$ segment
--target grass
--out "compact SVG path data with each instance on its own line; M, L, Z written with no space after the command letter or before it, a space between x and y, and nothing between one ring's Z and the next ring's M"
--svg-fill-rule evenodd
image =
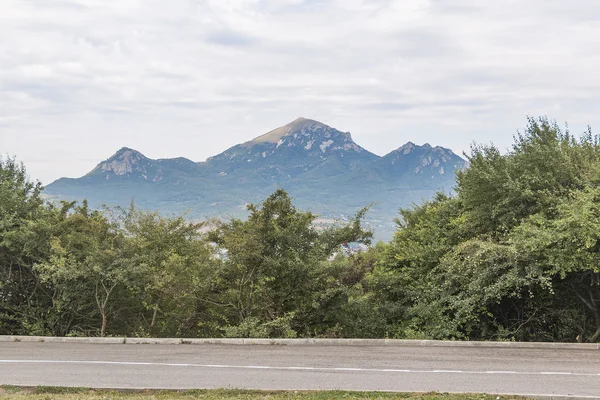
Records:
M0 400L7 400L218 400L335 400L339 399L354 400L376 399L411 400L497 400L495 399L510 400L524 399L519 397L476 394L414 393L360 392L330 391L257 391L231 389L175 391L159 391L155 390L141 391L121 391L99 390L84 388L51 387L43 386L32 388L25 388L5 385L0 387Z

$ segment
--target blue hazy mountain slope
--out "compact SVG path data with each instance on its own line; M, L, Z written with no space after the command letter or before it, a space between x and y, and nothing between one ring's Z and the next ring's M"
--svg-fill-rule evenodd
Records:
M448 149L426 145L419 146L409 142L381 158L353 142L350 132L342 132L317 121L303 118L299 119L247 142L232 147L200 164L184 158L153 160L133 149L123 148L82 177L74 179L62 178L47 186L46 193L50 198L76 200L87 198L91 206L108 205L128 206L132 200L140 207L165 212L187 212L191 218L245 216L245 204L258 202L265 198L278 187L284 187L293 196L298 207L309 209L327 219L343 219L369 204L374 203L368 219L380 238L389 236L399 208L431 197L436 190L451 191L454 185L454 172L466 166L467 162Z

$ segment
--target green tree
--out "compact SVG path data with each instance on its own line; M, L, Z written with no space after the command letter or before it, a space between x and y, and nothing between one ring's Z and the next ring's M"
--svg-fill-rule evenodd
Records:
M586 321L599 321L595 245L596 222L594 218L600 162L600 144L590 130L577 139L546 118L530 119L525 131L516 135L513 147L506 155L493 146L473 146L467 169L457 174L456 197L439 196L430 202L402 211L396 234L375 272L394 284L374 286L377 291L406 310L405 319L400 328L406 335L439 338L496 338L528 340L596 340L600 335L600 325Z
M132 208L123 215L123 225L131 247L132 261L141 271L140 278L136 285L146 311L138 315L138 334L169 336L196 335L195 327L207 316L198 315L204 306L199 300L205 297L216 268L216 262L212 256L212 250L203 236L202 231L204 224L187 222L183 217L163 217L156 213L138 211Z
M84 206L75 208L75 212L67 214L52 241L48 259L35 265L42 281L55 287L54 306L78 311L80 322L91 327L95 327L101 336L106 336L110 319L120 310L123 296L127 294L128 288L140 279L140 269L131 259L131 255L127 253L127 239L115 224L110 222L101 212L95 211L90 212L84 202Z
M551 218L559 199L573 190L580 190L592 182L597 182L599 167L600 147L597 139L589 131L577 139L568 132L563 132L559 126L545 118L535 119L530 117L525 131L517 134L511 151L503 156L495 146L473 146L469 157L470 167L457 173L457 196L464 207L466 220L473 230L472 234L504 235L530 215L542 212Z
M323 263L319 279L314 282L317 288L313 295L311 308L306 311L306 315L303 319L310 328L313 335L325 337L368 338L379 338L386 335L387 327L386 309L375 295L372 285L372 276L378 257L380 245L365 251L347 255L342 253L337 254L334 259Z
M251 335L274 336L284 335L291 336L309 331L310 327L299 317L310 307L323 262L350 242L369 242L372 233L362 230L360 223L364 210L349 224L320 230L314 223L316 217L312 213L299 211L293 206L290 197L283 189L279 189L262 203L262 207L255 205L249 205L250 216L247 221L234 220L220 225L211 238L223 252L224 258L215 289L220 295L211 301L220 306L227 322L231 327L229 335Z
M394 335L400 337L413 337L427 336L431 334L422 332L423 324L444 328L449 326L445 318L435 322L434 318L440 317L433 314L425 314L422 306L436 296L432 294L436 289L432 284L436 279L441 259L448 253L466 236L461 200L440 193L432 200L415 206L411 209L400 210L401 217L397 220L398 228L390 245L385 248L383 256L375 271L376 291L390 303L395 303L395 317L405 319L388 322L396 326Z
M30 181L24 166L13 158L0 159L0 334L44 334L48 332L45 317L52 298L52 288L43 285L33 267L47 256L49 245L50 215L41 198L42 184Z
M555 313L566 307L573 307L573 303L579 303L579 309L574 311L564 323L572 323L579 332L571 335L571 339L577 338L581 341L596 341L600 336L600 188L594 187L579 191L575 191L560 200L555 218L551 219L545 218L543 214L535 214L518 227L511 236L511 240L529 270L527 277L542 289L558 298L551 308Z

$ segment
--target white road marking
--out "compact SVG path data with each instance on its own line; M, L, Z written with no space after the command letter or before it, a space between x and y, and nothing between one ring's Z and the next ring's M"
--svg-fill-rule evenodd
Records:
M572 373L570 372L540 372L540 374L545 375L572 375Z
M600 373L549 372L490 371L437 370L415 370L383 368L330 367L282 366L240 365L203 364L183 363L138 362L132 361L111 361L89 360L19 360L12 359L8 360L0 360L0 364L68 364L91 365L109 365L142 366L179 367L204 368L235 369L277 370L305 371L354 372L395 373L416 373L463 374L508 374L531 375L557 375L580 376L595 376L600 377Z
M486 374L515 374L518 372L514 371L485 371Z
M436 373L464 373L463 371L459 370L433 370L429 372Z

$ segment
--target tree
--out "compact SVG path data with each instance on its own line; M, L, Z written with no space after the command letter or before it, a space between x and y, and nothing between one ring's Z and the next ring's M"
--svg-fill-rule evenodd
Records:
M501 155L499 150L493 146L473 146L469 157L470 167L457 173L457 196L463 204L467 223L473 227L473 234L504 235L530 215L542 212L551 218L559 199L573 190L579 190L598 179L600 150L598 140L588 131L577 140L568 132L563 132L559 126L545 118L535 119L529 118L525 131L516 135L512 150L507 155Z
M425 314L423 307L415 308L418 304L423 305L436 296L432 293L437 289L432 284L438 273L438 268L443 257L466 236L461 201L440 193L433 199L413 208L400 210L401 218L396 221L398 228L391 243L383 249L384 253L376 268L374 277L376 282L375 287L380 296L386 299L390 309L394 309L395 320L389 320L388 324L395 325L395 335L399 337L418 337L431 334L422 332L424 324L448 326L446 321L433 322L435 315ZM405 318L401 322L398 318Z
M322 263L318 279L314 281L316 288L311 300L311 306L301 318L309 328L310 335L325 337L366 338L380 338L387 334L387 312L389 311L373 289L373 273L381 249L382 243L364 251L350 254L338 253L333 260Z
M265 336L292 335L309 330L305 322L296 317L309 308L322 263L350 242L368 242L372 234L361 229L360 222L364 211L348 224L320 230L314 223L316 217L312 213L299 211L292 205L291 198L283 189L279 189L262 203L262 207L255 205L249 205L250 216L247 221L234 220L222 224L211 235L212 239L225 255L218 277L218 297L211 302L219 305L225 313L226 322L234 328L229 331L233 335L258 333ZM235 328L243 327L244 331Z
M50 214L41 197L42 184L30 181L24 166L12 158L0 159L0 334L44 334L48 332L45 319L52 295L52 289L43 285L33 267L46 257L49 246Z
M582 309L571 313L570 320L562 322L572 323L579 331L570 338L578 337L580 341L596 341L600 336L600 188L595 187L573 192L561 200L557 207L557 216L550 220L539 214L533 215L516 229L511 236L511 241L521 255L529 270L528 278L546 291L558 297L558 301L551 308L556 311L572 306L577 302ZM579 320L572 320L578 316Z
M50 257L35 266L40 275L41 280L53 286L56 292L54 303L56 307L79 310L80 323L96 328L101 336L106 336L110 318L119 311L123 296L127 294L127 289L140 279L140 269L132 260L131 255L127 253L127 240L116 224L112 223L99 211L89 212L86 202L82 207L75 208L75 212L67 214L51 244ZM81 315L84 311L88 315Z
M396 285L393 289L377 286L378 290L407 311L402 328L406 335L440 338L501 338L529 340L597 340L600 336L600 300L596 241L600 226L596 217L598 180L600 168L600 142L589 130L577 139L546 118L530 119L524 132L517 134L511 151L504 155L494 146L473 146L469 158L470 166L457 174L456 196L452 198L440 195L430 202L402 211L396 234L388 249L389 254L375 271Z
M202 317L196 314L202 306L199 302L199 298L204 297L215 270L215 261L212 257L212 253L201 231L205 224L188 222L182 217L163 217L156 213L138 211L132 208L122 215L124 229L131 247L132 261L143 272L139 274L141 280L136 282L138 295L143 301L144 309L151 313L142 313L137 316L138 324L138 334L145 334L167 336L195 335L194 327Z

